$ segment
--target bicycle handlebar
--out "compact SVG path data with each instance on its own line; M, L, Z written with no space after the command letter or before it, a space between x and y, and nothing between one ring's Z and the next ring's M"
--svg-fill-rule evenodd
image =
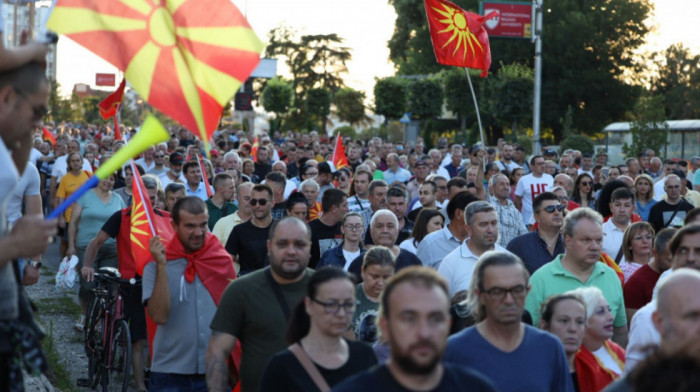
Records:
M120 285L130 285L135 286L141 284L140 280L136 280L135 278L125 279L109 274L95 272L94 275L95 280L100 280L119 284Z

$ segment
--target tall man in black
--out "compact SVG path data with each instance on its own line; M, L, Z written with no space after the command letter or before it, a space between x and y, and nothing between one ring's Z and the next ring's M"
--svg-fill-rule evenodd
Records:
M320 217L309 222L312 236L311 258L309 264L309 268L315 268L321 256L325 251L338 245L342 240L342 234L340 227L344 215L348 213L347 195L341 190L330 188L325 191L321 201L323 213Z
M252 214L251 219L235 226L231 232L225 246L226 250L231 254L235 262L240 263L240 269L239 276L261 269L267 265L266 259L267 249L266 245L271 225L273 221L271 214L271 210L273 206L273 192L270 186L265 184L259 184L252 187L250 203Z
M680 178L674 174L669 174L664 181L664 189L666 193L666 198L658 202L651 208L648 221L654 228L657 233L664 228L669 227L682 227L687 212L693 209L693 205L681 197L681 189L682 183Z

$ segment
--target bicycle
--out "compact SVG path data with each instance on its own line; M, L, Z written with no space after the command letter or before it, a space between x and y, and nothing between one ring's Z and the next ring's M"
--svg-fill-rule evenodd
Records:
M131 338L128 324L123 315L123 301L122 294L126 285L134 285L138 283L133 279L127 280L121 279L121 275L117 269L109 267L104 267L94 274L95 280L95 287L90 290L91 294L88 306L88 314L85 330L85 347L88 358L88 379L79 379L77 385L94 389L100 386L102 392L115 391L127 392L131 374Z

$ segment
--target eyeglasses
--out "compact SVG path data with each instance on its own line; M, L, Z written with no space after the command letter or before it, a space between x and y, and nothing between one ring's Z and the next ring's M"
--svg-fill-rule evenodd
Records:
M569 200L570 199L566 196L560 196L559 198L558 196L558 201L561 202L568 202Z
M343 308L346 314L353 314L357 305L357 302L347 302L343 303L333 302L323 302L313 298L311 298L311 301L323 306L324 310L327 314L337 314L341 307Z
M580 184L582 186L590 186L591 184L592 183L587 181L585 182L582 181Z
M488 295L492 298L498 300L503 300L509 292L514 298L520 299L525 297L527 293L527 287L523 285L517 285L508 289L499 287L494 287L487 290L483 290L482 292Z
M255 199L251 198L250 200L250 204L251 206L255 206L258 204L260 204L260 206L265 206L268 202L270 200L266 199Z
M47 115L49 111L46 105L35 105L37 106L32 106L31 108L33 112L33 116L35 120L39 120L43 119L43 117ZM14 89L19 96L26 101L29 102L29 100L26 94L20 90L16 88L14 88Z
M566 207L567 206L559 204L557 205L550 205L546 207L545 207L541 209L549 213L554 213L555 211L555 209L560 212L564 211Z
M357 224L355 225L345 225L344 227L348 230L354 231L358 231L362 230L364 226L361 224Z

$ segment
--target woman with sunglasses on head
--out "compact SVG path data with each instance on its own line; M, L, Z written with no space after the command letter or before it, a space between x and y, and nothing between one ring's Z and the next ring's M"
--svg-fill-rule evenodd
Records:
M349 169L345 168L341 168L336 172L337 180L337 185L336 189L340 189L342 191L347 195L350 196L352 188L352 175Z
M441 210L423 209L418 214L410 237L400 243L399 247L415 254L417 253L417 247L422 240L429 234L442 229L446 220L440 211Z
M318 266L333 266L342 268L347 271L353 260L359 256L363 255L366 251L361 241L364 234L364 222L362 216L356 212L349 212L342 219L340 228L343 238L341 244L324 252L319 261Z
M294 308L285 338L291 346L273 356L263 374L260 391L325 391L349 377L376 364L376 357L371 347L362 342L348 341L342 337L350 325L356 306L354 282L352 276L341 268L325 267L317 270L309 280L306 297Z
M589 174L585 173L581 173L577 178L575 182L572 194L571 200L577 203L582 207L589 207L595 210L595 201L593 189L593 179Z
M613 334L613 323L614 317L607 302L600 289L596 287L583 287L566 293L576 295L582 298L586 308L586 330L581 347L575 358L575 364L579 385L579 391L584 392L595 392L603 390L606 386L619 377L624 372L625 364L625 350L610 340Z

